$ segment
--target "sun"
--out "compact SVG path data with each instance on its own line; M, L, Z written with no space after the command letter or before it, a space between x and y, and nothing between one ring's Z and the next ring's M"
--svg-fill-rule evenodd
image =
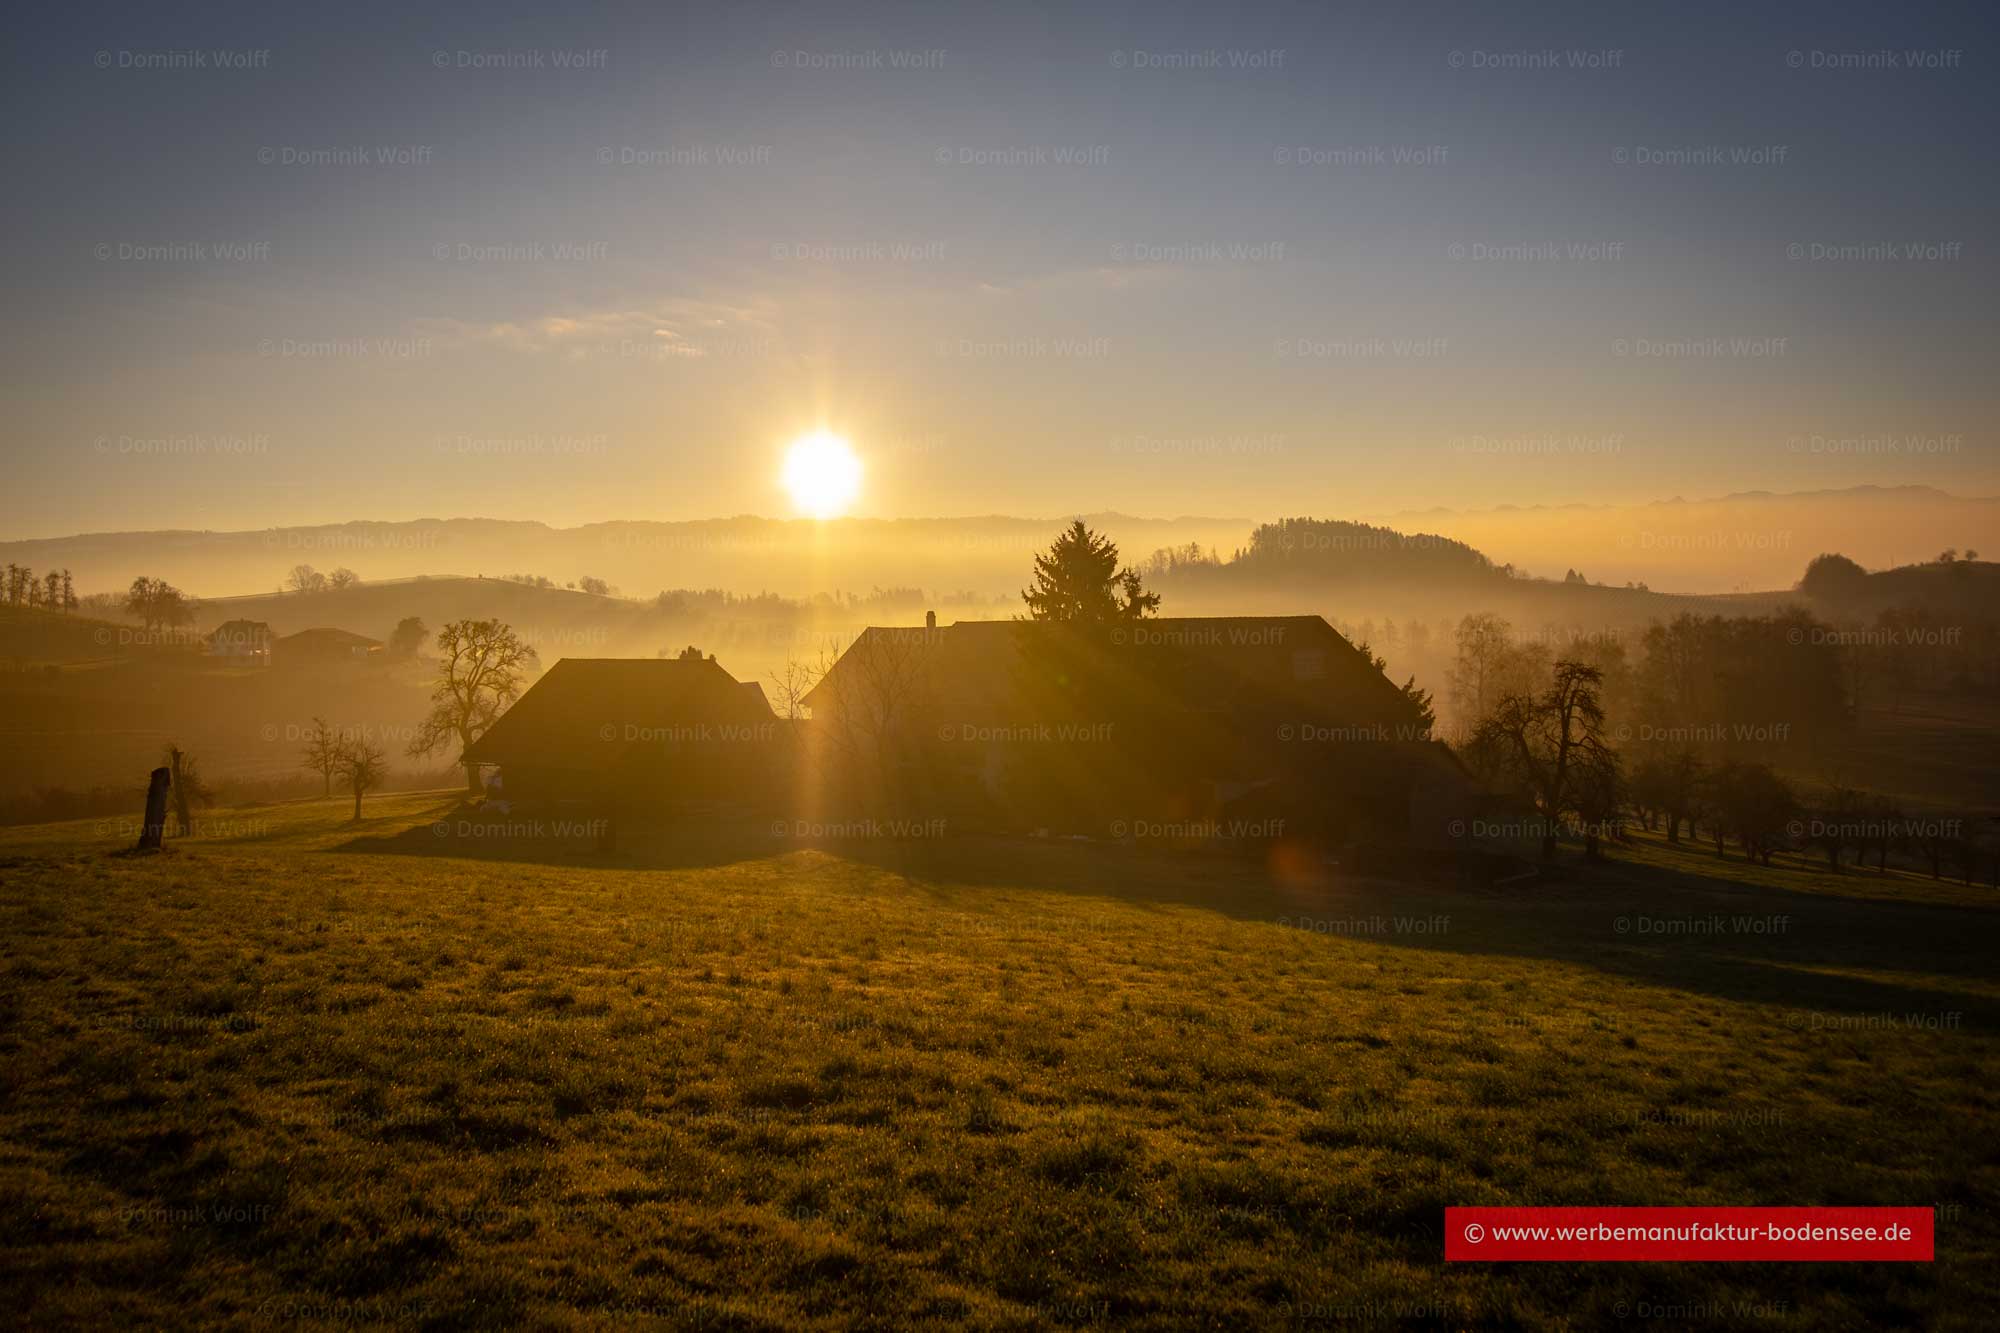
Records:
M799 512L821 519L836 517L845 512L859 494L863 466L847 441L829 432L819 431L795 440L787 450L781 481Z

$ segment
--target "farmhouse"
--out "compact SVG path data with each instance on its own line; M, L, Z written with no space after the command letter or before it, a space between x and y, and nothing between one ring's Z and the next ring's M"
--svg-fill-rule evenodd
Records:
M380 658L384 648L381 641L338 628L323 627L307 629L278 639L274 645L278 659L286 665L308 662L362 661Z
M1091 626L1003 621L867 629L802 702L810 709L811 752L817 764L863 773L872 767L887 788L877 799L920 791L964 818L982 810L1002 823L1085 830L1152 821L1214 827L1221 837L1248 821L1344 838L1363 836L1442 842L1472 784L1446 747L1429 739L1417 705L1321 617L1165 618Z
M759 804L772 795L789 741L756 682L738 682L711 657L684 655L675 659L561 659L466 751L467 763L498 768L508 802L529 807L575 805L622 813Z
M246 659L261 665L269 665L273 638L270 626L267 622L244 619L232 619L221 624L207 638L207 653L211 656Z

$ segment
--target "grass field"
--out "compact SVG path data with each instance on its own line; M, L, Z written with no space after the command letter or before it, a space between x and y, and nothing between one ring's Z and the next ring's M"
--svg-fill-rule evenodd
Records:
M91 823L0 830L2 1258L8 1307L35 1325L162 1323L764 1327L1133 1325L1147 1327L1990 1327L1999 1305L1999 917L1990 893L1907 877L1760 869L1648 840L1535 889L1477 892L1354 881L1321 869L1147 847L922 840L811 847L755 829L593 852L591 837L472 825L447 795L375 798L358 826L341 799L219 813L163 856L122 856L132 830ZM1447 1204L1924 1204L1939 1209L1935 1265L1450 1265L1440 1262Z

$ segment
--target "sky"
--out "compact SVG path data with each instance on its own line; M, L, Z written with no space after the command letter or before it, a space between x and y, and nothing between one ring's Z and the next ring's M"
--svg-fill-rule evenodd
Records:
M364 518L480 516L573 523L795 512L779 481L786 443L820 429L846 437L863 462L860 515L1132 513L1342 517L1416 507L1626 501L1898 483L1993 494L1996 90L1991 12L1979 6L1544 4L1525 14L1483 4L744 4L80 5L20 17L7 53L1 408L10 485L0 491L0 531L13 538L132 528L243 529Z

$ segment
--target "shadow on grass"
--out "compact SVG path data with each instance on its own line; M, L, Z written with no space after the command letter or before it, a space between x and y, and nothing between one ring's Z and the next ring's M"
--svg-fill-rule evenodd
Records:
M1320 873L1280 854L1265 858L1174 855L1109 845L1011 844L973 855L943 844L856 848L848 854L931 887L1023 888L1083 894L1133 903L1190 905L1245 920L1287 925L1391 947L1551 961L1595 970L1648 985L1810 1013L1921 1015L1946 1027L1985 1032L2000 1021L2000 997L1951 986L1953 980L1992 982L2000 943L2000 908L1845 897L1722 879L1687 868L1612 859L1597 865L1566 861L1555 880L1511 890L1412 884ZM1341 924L1380 915L1391 927L1356 936ZM1903 973L1937 979L1936 984L1911 984L1858 972ZM1420 921L1448 917L1446 929L1396 928L1396 920Z
M340 853L429 857L607 870L668 870L718 867L768 859L798 847L772 836L770 820L707 817L646 828L621 826L607 846L601 821L586 813L494 813L452 799L427 812L425 822L410 826L406 817L383 820L392 827L379 834L362 832L327 850Z
M1384 947L1550 961L1590 969L1647 985L1809 1013L1958 1015L1957 1027L1981 1032L2000 1021L2000 998L1945 985L1952 979L1990 981L2000 944L2000 909L1837 896L1703 875L1698 854L1677 866L1613 858L1596 865L1567 861L1556 880L1512 889L1475 889L1350 877L1328 867L1318 849L1294 846L1254 854L1139 847L1115 843L992 837L801 839L783 835L771 819L699 817L648 829L621 827L611 848L600 846L597 825L582 815L495 815L446 801L425 824L354 836L329 850L345 854L442 857L499 863L626 871L719 868L812 850L895 875L936 908L1005 915L993 894L1054 893L1156 909L1189 907L1233 918L1354 938L1339 924L1363 917L1449 918L1444 930L1379 929L1360 938ZM1937 985L1909 984L1862 971L1938 978Z

